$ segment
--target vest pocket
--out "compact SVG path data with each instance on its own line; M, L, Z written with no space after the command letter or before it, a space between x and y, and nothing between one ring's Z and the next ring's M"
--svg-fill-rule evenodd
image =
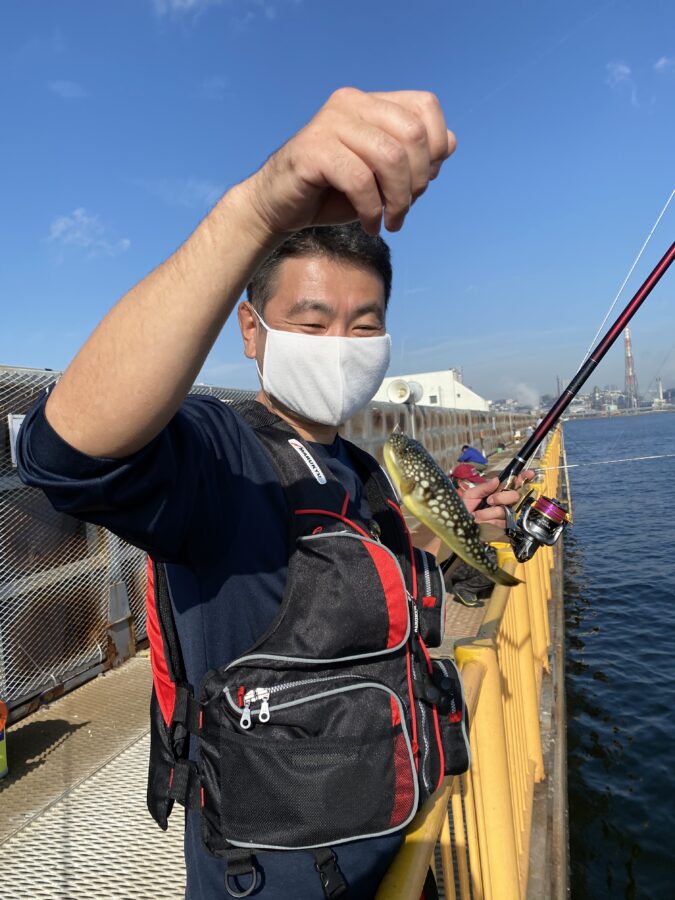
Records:
M470 750L468 713L466 709L462 679L454 660L447 658L432 660L435 680L442 691L442 698L437 707L439 724L443 749L445 775L457 775L465 773L469 769L471 760Z
M442 572L433 555L418 548L414 548L414 552L416 576L416 595L418 599L419 621L419 631L427 647L439 647L443 642L445 627L446 603L446 590Z
M383 685L363 679L360 683L353 678L336 681L316 679L314 683L275 685L272 693L262 684L246 689L255 696L250 704L250 725L242 727L241 691L225 690L216 711L220 719L218 733L219 754L202 753L202 760L212 759L218 768L216 785L210 772L203 773L205 814L212 823L218 820L220 835L231 844L281 849L298 849L379 835L400 829L413 817L418 801L417 777L402 704L395 693Z
M352 531L323 531L299 537L289 565L286 597L278 619L257 646L264 646L265 654L277 654L291 659L343 661L393 652L405 645L410 629L409 603L403 574L396 556L381 542Z

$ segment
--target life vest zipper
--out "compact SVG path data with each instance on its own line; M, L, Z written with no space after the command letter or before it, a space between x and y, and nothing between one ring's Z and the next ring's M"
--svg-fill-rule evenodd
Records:
M356 679L373 680L366 677L349 673L351 674L338 675L299 680L292 682L275 685L268 687L261 687L250 689L243 694L243 709L240 720L240 727L246 730L251 727L252 722L251 718L252 706L260 701L261 707L258 713L258 721L265 723L270 720L270 712L269 701L271 696L289 689L331 681L350 679ZM226 686L222 691L229 697L229 690Z
M425 788L429 794L434 793L429 783L428 772L428 766L430 759L430 745L427 730L427 720L426 711L422 702L416 703L414 697L410 699L415 710L419 712L420 726L418 729L418 737L421 732L424 749L421 761L421 775ZM411 656L411 673L413 682L419 682L419 677L417 663L414 653Z
M421 555L423 568L424 583L425 591L425 596L431 596L431 577L426 553L422 551Z

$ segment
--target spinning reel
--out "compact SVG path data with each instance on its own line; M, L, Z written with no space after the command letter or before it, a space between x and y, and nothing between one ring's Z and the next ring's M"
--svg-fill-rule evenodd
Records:
M520 562L525 562L532 558L541 545L552 546L558 541L570 520L569 513L561 501L543 496L536 498L531 492L523 501L515 514L510 508L506 507L506 533L511 542L516 559Z

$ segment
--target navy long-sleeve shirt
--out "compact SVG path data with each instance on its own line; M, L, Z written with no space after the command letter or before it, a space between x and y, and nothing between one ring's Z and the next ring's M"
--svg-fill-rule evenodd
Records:
M244 653L266 631L281 603L287 572L287 503L272 463L250 427L233 409L213 397L189 396L166 428L147 447L124 459L92 458L72 448L51 428L44 415L44 398L27 414L16 443L19 472L24 482L43 489L57 510L107 528L166 564L175 619L188 679L196 691L206 671L223 666ZM268 900L322 900L323 893L311 854L300 852L269 852L258 857L264 875L262 887L253 895ZM350 886L349 897L371 899L402 838L397 835L340 845L336 848L339 864ZM198 813L188 814L185 843L188 900L215 900L226 896L223 881L225 864L207 853L200 839ZM369 519L362 484L339 437L332 445L313 445L315 450Z

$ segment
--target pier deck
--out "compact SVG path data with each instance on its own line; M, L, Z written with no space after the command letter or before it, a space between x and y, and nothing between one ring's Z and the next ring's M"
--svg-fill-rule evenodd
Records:
M181 900L185 881L182 847L183 811L176 809L164 834L151 819L145 804L149 741L150 660L143 654L85 684L10 727L8 742L10 775L0 782L0 846L3 859L3 886L9 896L31 897L35 900L91 900L97 896L111 900L157 900L157 885L161 878L163 900ZM470 609L448 600L447 641L476 634L484 613L483 608Z
M179 809L172 819L168 833L162 833L147 813L145 800L149 745L149 703L151 678L149 657L139 656L44 707L10 728L8 739L10 775L0 783L0 844L3 861L3 886L7 895L45 900L91 900L98 897L108 900L157 900L160 880L162 900L181 900L185 884L182 845L183 817Z

